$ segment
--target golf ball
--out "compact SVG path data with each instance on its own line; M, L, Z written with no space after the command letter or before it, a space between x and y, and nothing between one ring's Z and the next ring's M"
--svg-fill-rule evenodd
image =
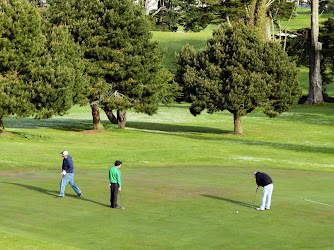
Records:
M235 212L238 213L238 211Z

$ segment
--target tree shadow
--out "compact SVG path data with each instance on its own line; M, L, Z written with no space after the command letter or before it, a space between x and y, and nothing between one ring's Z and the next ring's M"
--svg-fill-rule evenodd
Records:
M202 194L202 196L209 198L220 200L228 202L242 206L252 208L253 206L251 204L240 201L230 199L222 197L215 196L211 195L208 195Z
M48 190L43 188L38 187L24 184L19 183L3 182L2 183L19 186L19 187L23 187L33 191L35 191L48 195L55 197L59 194L59 191L52 190ZM66 197L69 197L78 199L82 200L96 204L107 207L111 207L107 205L99 202L82 197L78 198L77 195L69 194L67 194Z
M54 118L48 119L37 120L33 118L22 118L18 119L9 117L4 120L5 128L20 128L31 129L48 128L60 130L65 131L71 131L78 132L92 130L93 126L92 121L87 119ZM193 126L172 124L163 123L147 122L127 121L126 128L130 128L144 131L145 132L149 131L160 132L166 132L170 133L175 132L202 133L225 134L234 132L230 130L224 130L216 128L208 127ZM105 129L109 129L117 126L112 124L107 120L103 120L102 123ZM30 136L28 135L22 134L21 136ZM22 132L12 132L15 133L24 133Z
M326 154L334 154L334 148L332 147L318 146L309 145L293 144L276 142L266 141L250 140L244 139L241 137L236 136L234 137L207 137L197 134L174 134L177 136L184 137L190 139L198 140L217 141L223 141L237 143L245 145L254 146L262 146L281 149L285 150L289 150L299 152L310 152L310 153L314 152L318 153L320 152Z
M233 133L233 131L220 129L209 127L190 126L184 125L168 124L164 123L144 122L140 122L128 121L126 125L126 127L141 130L147 131L168 132L168 133L177 132L199 133L203 133L222 134Z
M63 118L41 119L40 120L32 118L22 118L18 119L11 117L5 117L4 122L5 128L20 128L31 129L48 128L66 131L75 131L79 132L93 129L93 124L91 120L87 119L77 119ZM112 126L110 122L106 121L107 122L103 122L103 125L108 127Z

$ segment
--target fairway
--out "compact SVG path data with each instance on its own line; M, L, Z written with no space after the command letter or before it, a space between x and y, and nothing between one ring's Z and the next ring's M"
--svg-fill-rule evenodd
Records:
M301 66L298 73L278 46L263 40L270 7L276 17L285 15L273 1L255 2L246 8L245 22L234 23L235 18L245 12L236 8L241 2L209 1L181 1L179 6L173 1L158 1L158 10L145 14L142 7L148 11L152 1L2 1L0 14L2 23L0 48L0 250L55 250L164 249L169 250L258 249L334 249L334 132L334 103L328 103L334 96L334 84L323 85L323 90L330 98L318 105L295 104L299 98L298 81L304 98L313 92L309 82L309 67ZM285 32L288 37L297 30L311 26L311 10L298 8L288 20L278 20L272 33ZM176 32L151 31L150 22L173 28L179 23L185 24L191 21L195 28L212 21L202 32L183 32L183 26ZM256 181L272 194L271 205L261 206L262 188L257 186ZM330 73L330 62L326 56L321 62L322 68ZM320 15L319 26L334 13L324 13ZM227 13L225 29L220 29L218 23ZM67 184L64 197L64 184L69 180L75 191ZM110 191L114 194L112 201L114 209L110 206ZM114 200L121 184L117 205ZM272 116L287 110L273 119L262 111ZM319 52L321 43L313 47ZM331 43L330 31L325 31ZM292 46L291 41L284 45Z
M33 244L34 240L56 244L61 248L72 247L91 249L117 249L145 248L149 247L163 249L180 248L184 249L227 248L249 248L253 249L274 248L328 248L334 243L330 236L334 223L333 208L304 201L304 199L317 200L326 203L332 203L332 196L327 190L334 190L333 174L272 170L267 171L273 177L274 187L272 210L261 212L251 209L256 186L250 169L241 168L203 167L169 168L149 168L123 169L124 188L122 192L122 202L126 210L114 210L109 207L109 188L106 176L107 170L92 170L76 171L76 183L84 191L84 197L78 199L68 185L65 199L54 198L58 193L59 174L52 171L43 171L24 173L13 173L2 175L0 186L2 191L1 226L2 236L0 242L4 247L9 240L16 235L32 240L27 245ZM262 188L260 189L255 204L259 206Z
M119 130L102 116L105 131L91 131L92 126L89 107L74 106L67 116L44 120L5 118L6 134L0 136L0 186L1 192L0 223L0 248L5 249L145 249L259 249L306 248L329 249L333 246L332 231L334 224L333 190L334 166L333 104L310 106L296 105L289 111L272 120L258 111L243 117L244 136L233 135L233 116L227 112L205 113L195 117L189 114L188 104L175 104L167 107L162 104L157 115L151 116L129 112L126 130ZM266 172L273 178L274 186L271 210L262 212L251 208L255 196L256 184L253 175L254 171ZM66 186L65 199L55 199L59 192L61 159L60 151L67 149L75 162L75 182L85 195L78 199L70 186ZM118 201L124 206L125 210L113 210L109 206L108 170L117 159L122 160L122 201ZM262 187L256 195L255 206L260 206Z

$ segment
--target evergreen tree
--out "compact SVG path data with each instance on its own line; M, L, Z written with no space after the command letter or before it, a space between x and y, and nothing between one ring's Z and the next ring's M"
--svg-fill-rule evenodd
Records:
M85 65L82 59L82 52L77 44L75 44L70 33L68 31L67 27L63 26L55 27L48 25L44 25L43 33L45 34L46 41L44 44L44 52L39 59L34 62L34 67L26 77L25 80L27 84L30 84L31 97L31 101L34 105L35 113L35 117L40 119L49 118L55 114L62 115L76 103L85 104L85 94L88 89L88 79L84 72L85 70Z
M326 22L324 22L322 27L320 29L320 41L322 42L323 48L321 52L322 56L321 68L322 76L323 81L324 85L330 84L334 84L334 20L333 18L329 18Z
M143 112L151 115L157 111L159 102L164 101L169 102L174 94L175 85L170 83L172 79L171 75L162 67L162 55L158 50L158 44L151 41L151 35L147 18L143 9L130 0L116 0L94 1L89 0L77 1L72 0L65 2L61 0L52 0L50 9L51 15L50 22L68 25L74 38L80 45L87 60L87 73L90 77L90 90L87 97L93 108L93 122L99 120L98 111L99 106L103 107L111 121L115 122L115 117L111 111L117 110L117 122L120 128L124 128L126 120L126 111L131 108L138 112ZM96 129L100 128L95 125Z
M197 32L203 30L210 24L218 24L238 20L242 18L252 23L268 38L270 37L270 29L271 21L277 23L281 19L285 19L290 18L295 6L294 2L282 1L254 0L203 0L199 1L195 0L169 0L165 1L159 1L158 11L152 13L151 17L155 20L158 27L165 26L169 28L169 30L173 31L177 30L177 25L181 26L187 31L193 31Z
M209 114L226 109L234 115L234 130L236 134L242 134L241 123L241 117L262 106L264 112L272 118L285 111L299 100L301 92L297 79L298 72L295 64L290 61L287 55L278 44L261 39L254 28L240 22L229 26L225 25L214 31L213 38L208 40L206 48L197 52L187 44L177 56L177 67L176 80L183 88L184 100L191 103L190 112L194 115L199 115L205 108Z
M0 116L0 130L4 131L2 118L9 115L24 116L35 115L36 118L48 118L55 114L62 114L68 110L79 95L78 90L83 88L78 86L78 76L83 76L80 66L80 52L64 27L53 27L42 29L42 19L37 11L35 6L23 0L13 0L9 2L5 1L1 1L0 10L0 20L2 24L0 28L0 87L1 93Z

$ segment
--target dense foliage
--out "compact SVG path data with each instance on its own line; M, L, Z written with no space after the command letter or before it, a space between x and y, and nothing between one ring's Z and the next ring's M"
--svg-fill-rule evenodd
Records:
M177 59L176 68L177 66L176 80L183 88L184 100L191 103L190 111L194 115L199 115L205 108L210 113L223 110L227 110L234 114L235 122L235 133L242 134L240 118L260 106L268 116L273 117L288 110L290 106L297 102L301 94L301 89L297 80L298 71L295 65L290 60L279 44L260 39L257 33L250 27L240 22L229 26L225 25L214 31L213 38L208 40L206 47L198 52L188 45L182 48L181 52L176 55Z
M334 84L334 19L329 17L328 21L324 22L323 25L320 30L320 40L322 43L322 50L321 52L322 56L321 69L323 81L324 85L329 84Z
M158 27L168 27L169 31L174 31L178 29L178 26L182 26L186 31L193 31L197 32L203 30L210 24L219 24L228 20L233 21L242 18L246 19L252 15L256 15L264 10L264 15L272 18L274 22L280 19L285 19L290 17L295 6L293 2L279 1L280 2L274 1L273 3L266 5L263 1L255 0L204 0L200 1L192 0L160 0L158 6L158 13L153 12L154 16L152 17L155 21Z
M170 101L173 95L174 85L170 84L171 76L162 66L162 53L158 51L158 44L151 41L151 36L148 20L142 8L130 0L113 0L97 1L85 0L81 1L71 0L67 1L59 0L50 0L50 6L48 16L51 23L67 25L76 42L80 45L87 63L87 73L90 78L90 89L87 93L88 102L95 105L101 105L109 111L114 109L124 112L131 107L136 111L151 114L156 112L160 101Z
M36 118L48 118L55 114L62 114L68 110L79 98L80 92L84 91L85 78L82 72L82 68L80 51L73 41L65 27L55 27L46 25L42 26L42 19L34 6L26 1L14 0L9 2L5 1L1 1L0 23L1 21L0 34L0 88L1 92L0 113L0 129L4 130L1 118L10 115L24 116L35 115Z
M326 85L334 83L334 18L330 18L322 24L320 28L319 40L322 44L322 48L321 53L322 57L321 62L321 72L324 88L324 92L326 92ZM309 67L310 40L310 28L304 28L296 31L293 33L297 36L288 38L287 43L287 53L296 60L297 64Z

